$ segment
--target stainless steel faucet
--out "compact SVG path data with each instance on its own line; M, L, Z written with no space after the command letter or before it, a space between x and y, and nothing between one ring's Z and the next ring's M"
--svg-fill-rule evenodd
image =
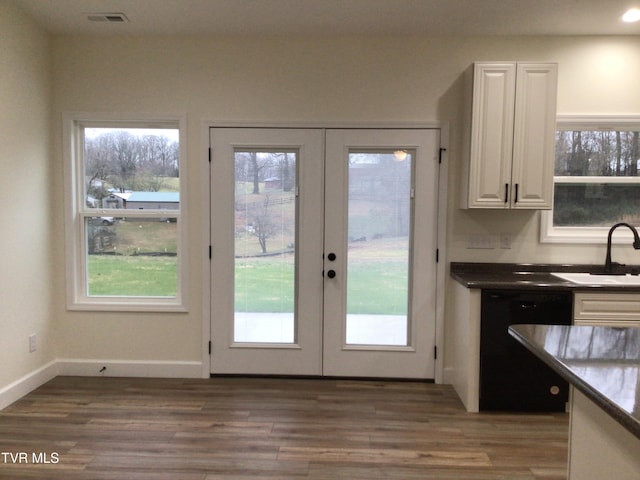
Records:
M613 225L609 230L607 244L607 250L604 270L603 274L624 274L625 272L620 270L625 265L614 262L612 262L611 257L612 235L615 229L621 226L628 227L632 231L634 238L633 246L636 250L640 249L640 237L636 228L629 224L624 222L620 222Z

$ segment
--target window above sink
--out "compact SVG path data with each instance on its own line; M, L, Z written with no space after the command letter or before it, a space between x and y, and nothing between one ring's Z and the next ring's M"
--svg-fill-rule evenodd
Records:
M554 177L554 195L553 210L541 213L541 241L548 243L581 243L602 244L607 242L607 230L612 224L623 221L638 227L640 223L640 127L640 116L615 117L573 116L558 116L556 132L556 153ZM613 243L626 243L631 237L630 232L616 233Z

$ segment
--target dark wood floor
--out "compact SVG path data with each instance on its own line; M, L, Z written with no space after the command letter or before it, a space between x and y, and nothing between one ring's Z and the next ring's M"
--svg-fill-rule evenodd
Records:
M521 480L566 479L568 419L566 414L467 414L450 386L405 382L366 382L334 380L223 378L196 380L57 377L0 413L0 479L80 479L175 480L254 479L409 479L463 480L514 479Z

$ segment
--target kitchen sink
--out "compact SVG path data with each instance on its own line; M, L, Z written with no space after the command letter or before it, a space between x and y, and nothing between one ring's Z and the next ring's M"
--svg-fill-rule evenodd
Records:
M557 277L577 284L588 285L636 285L640 286L640 276L628 274L624 275L606 275L586 273L582 272L578 273L560 273L552 272L551 274Z

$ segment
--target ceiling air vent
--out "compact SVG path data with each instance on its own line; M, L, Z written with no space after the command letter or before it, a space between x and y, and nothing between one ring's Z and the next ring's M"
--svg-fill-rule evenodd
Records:
M124 13L91 13L87 15L88 20L94 22L124 23L129 21Z

